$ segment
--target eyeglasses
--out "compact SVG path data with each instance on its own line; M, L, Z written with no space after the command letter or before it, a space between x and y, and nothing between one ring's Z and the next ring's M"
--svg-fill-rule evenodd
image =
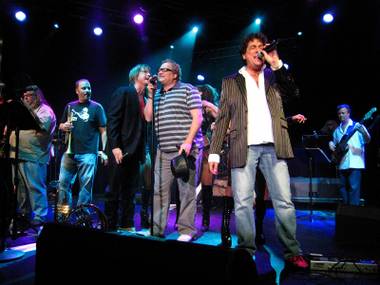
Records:
M168 68L160 68L159 67L158 72L169 72L167 71L173 72L173 70Z
M22 96L22 98L31 98L35 96L35 94L31 93L24 93Z

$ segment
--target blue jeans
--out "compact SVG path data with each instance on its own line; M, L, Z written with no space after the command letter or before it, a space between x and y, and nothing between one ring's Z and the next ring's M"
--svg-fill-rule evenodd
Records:
M254 254L256 250L255 239L255 222L253 213L254 195L254 189L256 174L256 168L259 167L266 181L273 205L275 213L275 218L276 230L280 241L283 245L285 249L284 254L286 258L301 254L299 243L296 239L296 221L294 205L291 200L290 181L288 169L286 161L277 158L273 144L266 145L255 145L249 146L247 157L247 162L245 168L235 168L231 170L232 186L234 201L236 228L238 239L238 247L246 249L249 253Z
M59 181L59 186L58 205L67 204L71 207L72 201L72 193L71 188L75 181L77 174L79 179L79 193L78 197L77 206L84 204L90 203L92 199L92 190L97 164L97 154L90 153L88 154L77 154L69 155L64 153L62 157L60 170Z
M33 216L33 220L37 222L46 222L48 211L47 192L46 187L47 169L47 165L36 162L24 161L19 161L18 168L18 176L19 180L17 196L18 204L18 210L20 213L29 217L32 211ZM13 165L13 177L15 177L15 165Z
M361 169L347 169L345 170L339 170L340 186L340 193L344 204L355 205L360 205L361 180Z

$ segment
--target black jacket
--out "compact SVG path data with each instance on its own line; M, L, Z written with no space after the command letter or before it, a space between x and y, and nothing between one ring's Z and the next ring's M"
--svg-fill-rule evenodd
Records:
M145 148L146 124L140 111L140 107L138 95L134 87L132 85L127 87L120 87L112 95L107 116L107 125L108 147L111 154L113 148L119 148L122 150L123 154L128 153L127 158L133 155L137 155L137 157L140 161L144 161L145 157Z

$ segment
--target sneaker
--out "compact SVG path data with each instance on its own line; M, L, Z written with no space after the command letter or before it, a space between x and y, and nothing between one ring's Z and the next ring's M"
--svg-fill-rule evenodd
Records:
M181 234L177 239L177 241L188 242L189 242L194 238L190 235L186 234Z
M302 255L298 255L286 259L286 265L290 266L292 268L296 269L300 269L305 270L309 268L309 263L306 258L305 259Z

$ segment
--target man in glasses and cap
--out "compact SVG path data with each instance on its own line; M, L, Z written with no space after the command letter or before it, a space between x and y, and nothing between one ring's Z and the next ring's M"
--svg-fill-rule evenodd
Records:
M46 185L47 173L47 165L50 159L52 142L52 138L56 125L56 117L52 109L46 101L40 88L34 84L26 87L21 97L22 103L29 111L35 119L39 126L38 130L32 129L20 130L19 135L18 160L17 170L13 164L13 180L18 174L18 191L17 195L18 205L18 212L24 217L31 222L31 227L39 227L46 221L48 212L48 206ZM10 157L15 159L16 151L16 136L14 130L10 136Z

